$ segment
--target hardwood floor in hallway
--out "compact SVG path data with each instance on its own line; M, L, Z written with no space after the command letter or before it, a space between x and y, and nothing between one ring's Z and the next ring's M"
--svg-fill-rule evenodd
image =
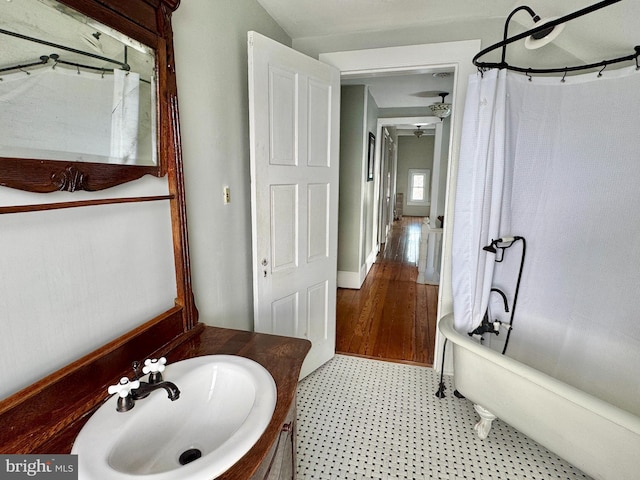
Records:
M360 290L339 288L337 294L336 349L337 353L408 363L432 366L436 323L438 286L416 284L417 265L422 217L404 217L394 223L392 231Z

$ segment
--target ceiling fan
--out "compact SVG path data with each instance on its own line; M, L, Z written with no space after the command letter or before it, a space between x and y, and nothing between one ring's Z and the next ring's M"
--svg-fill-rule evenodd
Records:
M411 94L411 96L421 98L436 98L440 95L440 90L430 90L428 91L424 91L418 92Z

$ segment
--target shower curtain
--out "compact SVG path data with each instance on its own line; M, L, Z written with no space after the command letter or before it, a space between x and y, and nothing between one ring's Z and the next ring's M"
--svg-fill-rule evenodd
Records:
M154 118L147 118L140 127L139 109L141 101L146 112L153 114L150 89L145 87L145 98L140 98L140 81L138 73L115 70L112 75L55 67L44 66L27 72L3 73L0 83L0 105L3 120L0 126L0 156L38 159L91 161L135 164L141 150L148 158L156 158L149 151L155 143L150 136ZM139 145L141 136L144 145Z
M640 72L634 67L567 77L529 77L509 71L491 71L470 78L464 117L455 210L452 271L456 328L465 333L478 326L488 306L491 319L510 320L499 299L490 298L490 287L501 288L512 306L521 249L507 249L501 264L494 261L497 255L481 250L497 237L518 235L527 239L527 253L508 351L508 355L605 400L640 415L640 373L640 326L638 298L640 287L640 155L637 146L640 99ZM491 339L504 340L504 333Z
M465 332L472 331L481 321L487 308L494 267L493 257L482 251L482 247L488 245L492 239L499 237L503 198L506 134L506 71L494 70L486 74L485 78L473 76L469 80L463 123L463 130L458 171L458 183L454 221L454 233L452 273L454 298L455 325L458 330Z
M73 152L78 160L92 161L96 157L108 157L110 150L110 132L114 85L111 77L84 71L79 75L75 69L45 66L28 72L3 73L0 85L0 104L3 119L0 130L0 152L1 156L65 160L69 158L69 152Z
M139 109L140 97L140 75L134 72L127 72L116 69L113 73L113 105L111 115L111 139L110 156L120 163L136 165L138 142Z

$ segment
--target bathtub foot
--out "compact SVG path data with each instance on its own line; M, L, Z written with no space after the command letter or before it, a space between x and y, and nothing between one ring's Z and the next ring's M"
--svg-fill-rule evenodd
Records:
M474 427L480 439L485 439L488 435L492 425L492 423L497 417L489 411L483 407L477 404L474 404L474 408L478 414L481 418Z

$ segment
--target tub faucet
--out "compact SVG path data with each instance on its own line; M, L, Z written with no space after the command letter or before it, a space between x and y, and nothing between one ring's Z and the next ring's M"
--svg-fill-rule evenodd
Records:
M494 292L498 293L501 297L504 303L504 309L507 314L509 312L509 308L508 303L506 296L503 291L497 288L491 288L490 293L493 292Z
M468 332L468 336L481 336L485 333L492 333L499 336L500 328L504 323L496 319L492 323L488 317L488 310L485 314L481 323L477 328L470 332ZM504 309L507 314L509 312L509 308L507 298L503 291L497 288L491 288L489 293L494 292L499 294L502 299L504 303Z

